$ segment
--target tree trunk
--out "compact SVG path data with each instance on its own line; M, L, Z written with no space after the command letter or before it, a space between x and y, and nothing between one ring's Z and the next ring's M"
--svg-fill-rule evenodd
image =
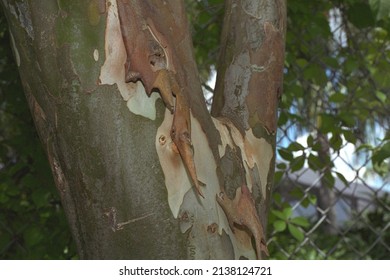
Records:
M1 0L10 26L14 52L26 94L37 129L47 154L61 198L81 259L201 259L262 258L267 251L264 231L272 184L275 155L276 108L282 85L285 21L285 5L283 1L227 1L222 54L219 62L217 92L213 106L213 118L207 112L192 52L192 45L183 3L176 1L92 0L88 1L23 1Z

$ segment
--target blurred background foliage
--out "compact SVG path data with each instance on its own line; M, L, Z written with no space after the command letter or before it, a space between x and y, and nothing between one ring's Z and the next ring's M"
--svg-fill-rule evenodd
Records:
M268 231L271 256L275 259L390 259L390 199L389 195L390 143L389 123L390 101L390 2L386 0L289 0L288 5L288 28L286 36L286 48L284 94L280 104L279 119L276 183L273 204L270 211ZM10 46L10 40L4 15L0 12L0 259L67 259L78 258L75 249L45 155L38 138L22 89ZM211 105L213 87L224 9L224 0L185 0L187 11L190 20L195 54L206 98ZM349 211L350 217L340 225L336 207L345 193L359 185L369 190L370 199L365 208L346 205L355 211ZM312 171L317 179L315 183L303 185L301 178ZM349 168L348 172L336 164L340 159ZM307 209L314 209L314 215L307 215ZM349 157L344 154L345 148L349 148Z

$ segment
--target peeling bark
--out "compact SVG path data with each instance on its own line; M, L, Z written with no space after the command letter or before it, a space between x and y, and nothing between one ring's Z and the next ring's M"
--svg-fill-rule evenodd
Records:
M165 104L174 116L170 135L181 157L192 182L200 196L204 197L197 176L193 156L193 147L191 139L191 128L190 107L187 96L183 92L190 86L183 83L184 79L175 69L181 69L176 56L173 37L172 33L168 32L165 35L156 29L156 23L159 26L166 24L166 19L162 19L153 15L155 7L151 6L147 1L130 2L126 1L118 0L118 11L120 22L121 31L126 51L127 57L125 65L125 83L141 81L145 88L149 96L153 90L158 90ZM168 30L182 30L177 26L170 26ZM175 105L172 97L175 96Z
M264 252L269 257L269 253L266 244L264 231L259 218L251 193L246 185L242 185L239 192L236 195L234 201L227 198L224 192L222 192L216 196L217 201L221 206L226 214L229 222L230 228L235 232L235 227L240 226L245 226L250 232L254 237L256 245L256 254L258 259L262 259L261 253Z
M233 137L235 143L245 143L241 146L238 146L245 170L245 180L240 185L247 184L255 199L259 215L260 225L265 229L273 180L275 156L275 138L277 118L277 105L282 92L282 83L284 60L284 39L286 27L286 9L285 2L281 0L228 0L226 4L226 9L222 34L222 48L217 69L218 73L214 98L211 112L214 117L229 119L230 124L224 123L228 130L225 135ZM249 200L241 203L237 197L227 204L219 199L220 204L224 206L226 214L230 220L230 224L235 223L243 214L239 213L239 204L248 204L246 209L252 209ZM258 253L260 249L259 244L264 244L256 237ZM247 222L246 227L252 227L251 231L254 235L254 226L249 226ZM233 125L239 133L234 133ZM227 192L223 188L222 193Z

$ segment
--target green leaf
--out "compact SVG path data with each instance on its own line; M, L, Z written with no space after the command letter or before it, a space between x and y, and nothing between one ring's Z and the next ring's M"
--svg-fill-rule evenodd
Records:
M291 171L294 172L302 169L304 165L306 159L305 155L303 155L298 157L297 157L292 161L290 167L291 165Z
M297 199L297 200L301 200L304 195L304 191L302 190L305 189L301 186L296 186L298 187L293 188L289 193L290 196Z
M314 64L309 64L304 70L303 72L304 76L307 80L311 80L319 85L324 85L326 84L328 79L327 78L324 70L321 66Z
M348 130L343 130L343 134L346 141L352 143L352 144L356 144L357 139L355 135L352 131Z
M307 138L307 145L310 147L312 147L314 143L314 139L312 135L309 135Z
M371 145L367 143L360 145L356 150L357 152L363 150L373 150L374 147Z
M304 236L304 235L299 228L294 225L290 223L288 225L288 229L292 236L297 239L297 240L301 242L302 240L303 242Z
M339 92L336 93L330 96L329 100L332 102L337 103L341 103L345 101L346 99L346 95L343 94Z
M375 152L374 153L372 157L372 163L375 165L380 165L386 159L390 157L390 141L385 144L378 150Z
M315 171L318 170L322 169L322 168L324 165L319 158L319 157L313 154L309 154L311 155L308 158L308 164L310 168L311 169Z
M271 210L271 213L276 217L282 220L285 220L285 216L284 216L283 212L276 210Z
M376 97L383 103L385 103L387 98L387 95L384 93L380 91L376 91Z
M305 208L306 208L311 204L309 198L308 197L306 198L305 199L301 201L301 206Z
M292 161L294 158L294 157L291 151L290 151L286 149L282 148L278 150L279 155L284 159L288 161Z
M344 175L338 172L335 172L338 178L343 182L346 187L349 187L349 183L344 176Z
M304 148L300 143L296 142L292 142L288 147L287 149L290 151L301 151L305 150L305 146Z
M321 132L325 134L329 132L333 132L338 127L338 123L334 116L329 114L321 114L320 117L320 126Z
M329 142L330 145L335 151L339 151L343 143L341 136L337 133L334 133L330 139Z
M279 116L278 122L278 126L281 126L286 124L288 120L288 119L287 115L283 112L281 112Z
M288 87L288 89L290 94L296 98L302 97L304 96L304 92L303 87L299 84L293 84Z
M347 10L347 17L350 22L358 28L364 28L374 26L375 22L375 18L370 6L366 3L360 2L358 2L354 4L348 9Z
M355 119L354 114L350 114L352 113L347 111L339 114L340 120L341 118L342 123L344 126L354 128L356 126L356 122Z
M281 232L285 230L286 228L286 222L282 220L276 220L273 224L274 230L277 232Z
M287 207L283 209L283 215L285 220L289 219L291 216L293 212L292 208L291 207Z
M287 167L288 166L284 163L279 163L276 165L277 169L281 170L285 170Z
M328 66L333 68L334 69L339 69L340 65L337 59L333 57L329 57L331 56L327 57L324 57L323 60L326 64ZM329 23L328 24L329 26Z
M317 203L317 196L315 195L309 195L308 197L310 201L310 202L312 205L316 205Z
M303 68L304 68L309 64L307 60L302 58L300 58L295 61L297 62L295 62L298 67Z
M316 206L317 202L317 198L316 195L312 195L308 194L308 195L301 203L302 206L306 208L310 205L312 205Z
M324 174L324 180L327 187L333 188L335 183L335 179L332 174L328 169Z
M301 216L299 217L297 217L290 219L290 222L298 226L300 226L306 228L310 226L310 224L306 218Z

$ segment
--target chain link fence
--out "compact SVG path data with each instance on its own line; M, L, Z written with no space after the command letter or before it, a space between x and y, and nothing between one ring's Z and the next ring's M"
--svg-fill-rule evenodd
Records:
M278 156L274 204L271 208L269 246L273 249L274 257L284 259L390 259L390 202L389 149L390 83L388 75L390 68L390 52L389 29L379 12L370 14L373 7L361 0L358 5L346 6L339 1L338 5L312 3L305 7L290 7L286 51L285 94L280 111L280 127L277 140ZM367 11L364 18L359 18L363 10ZM315 17L309 15L310 9Z

